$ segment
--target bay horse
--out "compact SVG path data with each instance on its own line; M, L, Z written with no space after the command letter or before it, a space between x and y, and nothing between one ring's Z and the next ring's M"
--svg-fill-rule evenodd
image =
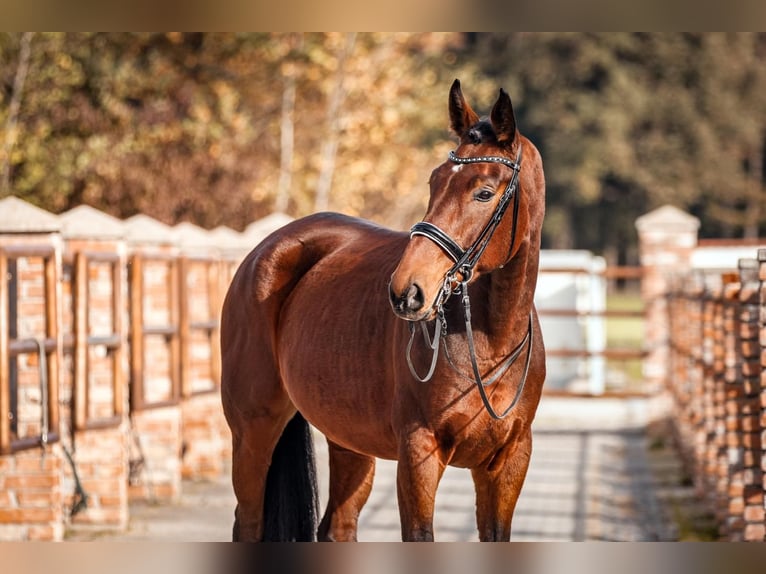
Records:
M264 239L242 262L229 287L221 316L222 401L233 442L232 482L237 501L232 539L239 541L356 541L358 518L371 490L376 458L397 460L397 501L403 541L432 541L435 492L446 465L470 469L475 486L477 528L481 541L509 541L513 512L528 469L532 445L531 427L546 376L544 348L534 304L545 190L541 157L533 144L518 131L510 97L502 88L488 118L480 118L467 103L456 79L449 92L449 122L459 141L453 153L430 174L430 199L425 217L407 234L339 214L319 213L292 222ZM310 423L325 435L329 449L329 498L320 522Z

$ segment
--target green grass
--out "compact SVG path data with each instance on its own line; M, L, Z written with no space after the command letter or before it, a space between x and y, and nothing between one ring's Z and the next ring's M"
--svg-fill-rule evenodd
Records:
M641 348L643 341L643 317L610 317L606 319L607 335L607 343L608 347ZM641 311L643 307L643 302L638 294L610 294L607 298L607 311Z
M643 336L644 332L643 317L607 317L606 324L607 349L622 349L641 350L643 346ZM611 380L607 380L607 385L626 391L641 391L643 384L641 359L607 359L607 369ZM643 307L643 302L639 294L630 292L618 292L607 295L607 311L641 311Z

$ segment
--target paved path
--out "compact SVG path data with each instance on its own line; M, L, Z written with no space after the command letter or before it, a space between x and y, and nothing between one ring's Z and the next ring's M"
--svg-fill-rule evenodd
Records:
M650 470L644 425L647 417L647 403L639 400L587 399L560 399L544 397L534 428L534 443L530 469L516 510L512 539L520 541L573 541L596 540L643 541L676 539L676 530L656 495L655 481ZM124 534L78 533L70 535L69 539L128 540L224 541L230 539L234 499L227 476L215 483L184 483L184 493L179 505L132 505L130 527ZM445 473L437 493L435 519L435 536L438 541L475 541L474 493L469 471L450 467ZM401 540L396 502L395 462L379 460L372 495L360 516L359 541L396 541ZM320 438L316 443L321 493L326 490L326 443Z

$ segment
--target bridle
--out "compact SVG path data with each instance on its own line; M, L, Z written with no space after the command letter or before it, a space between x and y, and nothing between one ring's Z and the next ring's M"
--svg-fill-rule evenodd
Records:
M478 365L471 323L470 300L468 292L468 283L478 262L513 200L513 217L508 260L512 256L516 238L519 203L518 182L521 166L522 149L520 145L516 161L497 156L459 157L452 150L449 154L449 160L458 164L489 163L500 163L510 168L513 173L491 217L476 239L468 248L464 249L445 232L432 223L423 221L417 223L411 228L410 237L423 236L437 244L455 263L445 274L443 284L434 304L437 316L433 339L429 335L424 321L419 322L426 344L433 352L430 368L425 377L419 377L410 358L415 332L414 323L410 323L411 336L405 354L412 376L421 382L429 381L434 373L438 357L440 340L445 337L444 350L449 366L461 376L476 383L485 407L492 418L499 419L505 418L518 403L527 377L532 353L533 322L530 311L527 332L520 344L498 365L494 368L495 372L487 381L483 380ZM452 295L461 293L469 352L473 377L463 374L452 361L446 344L447 324L443 306ZM495 382L506 372L519 356L525 345L528 346L524 372L512 402L500 415L495 412L484 389Z
M513 174L506 187L491 217L471 246L464 250L446 233L432 223L423 221L417 223L410 229L410 237L418 235L426 237L436 243L455 262L451 269L446 273L446 277L456 278L458 272L468 282L475 267L497 228L501 222L511 200L514 202L513 219L509 257L512 252L515 240L519 201L516 192L521 165L521 156L522 150L519 146L518 154L515 162L504 157L496 156L461 157L450 151L448 160L460 164L469 164L485 162L500 163L507 166L513 170Z

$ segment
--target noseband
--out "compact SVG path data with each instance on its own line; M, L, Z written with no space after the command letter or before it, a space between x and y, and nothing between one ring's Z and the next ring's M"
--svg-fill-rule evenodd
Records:
M449 154L449 160L458 164L487 163L500 163L512 169L513 173L491 217L475 241L465 250L445 232L432 223L423 221L417 223L411 228L410 237L423 236L437 244L454 262L453 266L446 272L441 290L435 302L437 318L433 339L429 337L424 321L419 322L427 345L433 352L430 368L425 377L421 377L416 373L411 358L411 352L415 331L414 323L410 323L411 334L406 353L407 362L412 375L421 382L429 381L434 373L438 356L440 339L447 334L447 323L443 307L450 296L461 292L469 351L473 374L472 378L459 371L449 355L445 341L444 348L448 364L459 375L476 383L485 407L492 418L499 419L506 417L518 402L527 377L532 353L532 316L530 311L527 333L519 345L494 369L495 373L486 381L482 379L478 366L471 323L470 301L468 293L468 283L479 260L500 223L512 199L514 204L511 237L508 259L512 256L516 235L519 205L518 182L521 165L522 150L520 146L515 162L499 156L459 157L452 150ZM510 367L520 355L525 345L529 345L523 375L512 402L501 414L497 414L492 407L484 389L499 379Z

